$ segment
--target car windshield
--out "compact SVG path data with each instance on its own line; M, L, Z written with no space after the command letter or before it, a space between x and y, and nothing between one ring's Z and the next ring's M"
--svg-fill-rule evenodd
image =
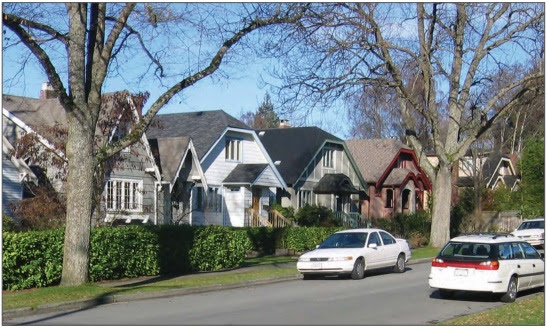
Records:
M544 229L544 221L526 221L528 222L523 222L518 228L517 230L536 229Z
M364 247L367 235L367 233L336 233L327 238L319 247L320 249L333 248L359 248Z
M455 242L449 242L443 249L440 254L440 257L445 258L472 259L480 259L489 258L491 251L491 245L484 243Z

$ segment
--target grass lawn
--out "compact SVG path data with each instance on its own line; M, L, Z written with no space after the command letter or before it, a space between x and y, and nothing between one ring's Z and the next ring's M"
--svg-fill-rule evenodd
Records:
M411 251L412 255L412 259L432 258L436 256L442 248L438 248L427 246L426 247L422 247L414 249Z
M544 293L531 298L522 300L480 313L461 317L439 324L442 325L458 325L469 326L473 325L508 326L526 326L545 325L544 314Z

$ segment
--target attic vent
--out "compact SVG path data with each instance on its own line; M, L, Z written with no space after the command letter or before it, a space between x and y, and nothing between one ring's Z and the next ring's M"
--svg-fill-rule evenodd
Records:
M281 164L281 162L282 161L278 160L273 163L277 166Z
M260 137L264 136L265 132L266 131L260 131L259 134Z

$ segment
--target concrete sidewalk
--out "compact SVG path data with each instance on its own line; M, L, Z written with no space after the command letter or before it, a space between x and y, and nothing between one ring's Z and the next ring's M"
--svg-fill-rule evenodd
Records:
M187 288L130 294L107 294L96 298L65 302L61 302L42 305L34 309L30 307L20 308L3 311L1 320L5 321L14 318L52 313L61 313L89 309L100 305L121 302L127 302L150 299L163 298L231 289L259 285L302 279L301 275L294 276L275 277L230 284L204 286L191 288ZM127 285L135 285L141 283L150 283L166 279L168 278L156 276L154 277L143 277L131 279L118 280L96 283L96 285L115 288ZM261 269L295 267L295 262L289 263L246 267L225 271L215 272L224 274L241 273ZM185 275L176 277L176 279L183 278L199 277L212 274L212 272ZM411 260L406 265L431 262L431 258Z

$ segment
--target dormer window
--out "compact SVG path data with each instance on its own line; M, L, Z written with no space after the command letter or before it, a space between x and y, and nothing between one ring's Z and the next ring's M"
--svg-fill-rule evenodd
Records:
M335 150L331 149L325 149L323 153L323 167L332 169L335 168Z
M227 138L225 146L225 159L228 161L234 161L241 162L242 160L242 141L237 139L233 139Z

